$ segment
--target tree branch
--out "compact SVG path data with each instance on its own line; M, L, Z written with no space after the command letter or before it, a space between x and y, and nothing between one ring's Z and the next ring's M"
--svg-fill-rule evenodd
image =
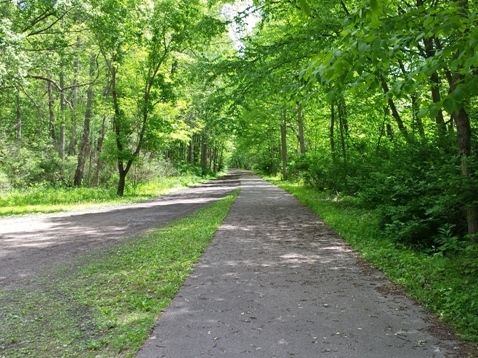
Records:
M343 0L340 1L340 2L343 9L347 16L350 16L350 13L346 6L346 5Z

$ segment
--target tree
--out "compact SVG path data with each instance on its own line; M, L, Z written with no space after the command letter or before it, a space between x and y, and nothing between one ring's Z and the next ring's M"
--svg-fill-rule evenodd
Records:
M461 157L461 172L467 178L473 171L469 164L472 153L470 120L468 112L471 101L477 95L475 54L477 43L470 38L476 32L471 25L476 19L475 12L470 11L468 1L455 1L445 4L437 2L425 2L418 0L414 6L393 1L376 1L372 6L356 12L351 15L340 44L340 52L330 55L326 62L332 66L323 66L319 71L326 82L339 81L352 87L364 84L381 86L391 111L404 138L410 143L411 139L394 102L394 98L426 99L423 88L430 88L430 94L421 110L417 111L419 119L427 114L435 120L437 131L441 139L445 134L445 121L443 117L442 109L449 113L456 126L457 144L458 153ZM478 232L478 212L475 204L470 202L465 205L468 224L468 234L474 237ZM447 85L448 90L440 90ZM445 78L446 82L439 80Z
M108 68L110 78L112 114L116 158L119 178L117 194L121 196L124 192L126 176L134 162L139 156L148 132L156 129L151 127L151 123L159 123L150 119L156 115L155 109L158 104L173 101L175 96L173 89L173 74L172 67L175 63L173 55L187 50L212 37L221 29L220 22L208 16L201 1L178 1L160 0L153 2L138 1L134 4L112 0L100 4L103 14L91 20L91 28L95 33Z

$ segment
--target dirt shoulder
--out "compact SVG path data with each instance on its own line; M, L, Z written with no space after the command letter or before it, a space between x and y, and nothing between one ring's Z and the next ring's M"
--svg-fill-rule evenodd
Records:
M138 235L152 228L158 227L185 216L206 205L225 196L238 187L238 174L232 173L223 177L195 187L183 190L140 203L128 205L100 206L84 211L72 211L56 214L32 215L4 218L0 218L0 289L27 286L30 279L39 274L44 275L48 270L67 264L80 255L93 252L100 248L117 242L128 237Z

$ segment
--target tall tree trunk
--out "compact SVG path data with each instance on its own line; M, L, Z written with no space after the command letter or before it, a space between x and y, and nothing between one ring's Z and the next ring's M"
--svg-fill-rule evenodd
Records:
M305 140L304 135L304 128L303 109L302 105L299 101L297 110L298 126L298 137L300 152L301 155L304 155L306 152Z
M193 147L192 164L196 166L199 162L200 164L200 154L201 140L201 136L197 134L196 133L193 137L193 141L194 141Z
M341 146L344 163L348 162L347 161L347 151L345 139L346 135L348 135L348 125L345 114L344 105L341 99L338 105L339 129L340 134Z
M193 145L194 147L194 140L193 142L194 134L189 141L187 151L187 161L189 164L193 164L193 156L194 150Z
M133 163L133 159L124 160L123 156L125 148L123 144L123 131L122 126L124 125L123 120L123 114L120 108L119 96L117 86L117 68L113 65L111 68L111 87L113 103L114 112L113 119L113 124L116 137L116 147L118 151L117 162L118 175L117 196L123 196L125 188L126 182L126 177Z
M213 165L212 169L214 173L217 173L218 169L218 147L216 144L213 149L212 161Z
M145 81L141 106L140 105L141 122L137 131L137 142L135 146L135 150L131 153L127 153L128 159L124 160L124 152L129 150L124 143L124 134L126 124L123 112L120 108L119 97L117 90L117 66L110 66L111 78L111 84L114 112L114 128L116 136L116 144L118 152L117 164L118 164L119 179L117 192L118 196L123 196L125 187L125 179L135 160L139 157L143 144L150 112L152 105L150 96L161 64L157 63L154 67L149 69L148 77Z
M200 163L202 174L202 175L206 175L208 171L208 162L207 164L208 155L207 151L208 151L207 137L205 132L204 131L201 135L201 156Z
M63 69L60 73L60 85L61 89L60 96L60 104L61 120L60 124L59 143L59 155L62 162L63 163L65 159L65 138L66 116L66 100L64 91L65 83L64 78L64 74Z
M465 108L466 103L462 103L462 107L457 111L452 114L456 125L458 151L461 158L461 172L467 179L471 176L473 171L470 166L471 146L471 126L469 116ZM473 241L478 242L478 208L472 197L469 202L465 206L466 216L468 228L468 234ZM456 91L457 85L465 81L465 76L459 68L452 75L450 87L450 92ZM459 0L458 4L460 7L459 15L465 18L468 16L468 0ZM462 37L462 33L458 31L458 38Z
M393 100L389 95L387 100L389 108L391 112L392 116L395 120L400 131L407 142L410 143L412 142L407 129L403 122L399 113ZM386 95L389 93L389 89L388 85L383 76L381 76L381 82L382 88L384 92Z
M431 89L431 94L432 102L436 104L441 103L440 84L441 82L437 71L434 71L430 76ZM431 58L436 55L436 50L434 45L435 41L435 36L431 37L424 37L423 41L425 49L425 54L427 58ZM446 125L444 119L442 110L440 109L435 117L435 121L437 126L439 138L442 139L446 136ZM417 7L421 9L424 5L424 0L417 0Z
M117 195L119 196L123 196L126 184L126 180L127 172L122 164L121 166L119 162L118 164L119 173L118 171L119 177L117 191Z
M288 179L287 166L288 161L287 144L287 122L286 124L287 118L286 109L284 109L282 121L280 128L281 136L281 147L282 169L282 177L283 181Z
M425 137L425 133L423 123L420 117L418 116L419 108L416 95L412 95L411 97L412 105L412 114L413 122L418 130L420 138L424 139Z
M472 173L472 169L470 166L471 144L471 127L468 114L463 107L458 111L454 115L457 131L457 140L458 150L461 157L461 171L464 176L468 178ZM468 229L468 233L473 241L478 241L478 208L472 201L465 206Z
M346 104L345 99L342 95L337 104L339 117L341 126L343 128L345 136L349 136L349 126L347 116Z
M437 72L435 72L430 76L431 84L431 94L433 103L439 104L441 101L441 96L440 92L439 85L441 81ZM440 108L435 118L435 121L437 125L439 137L444 138L447 132L446 125L443 115L442 109Z
M78 90L80 70L80 62L78 54L74 59L75 75L72 91L72 96L71 105L72 109L71 113L71 126L69 139L68 152L69 155L75 155L76 151L77 141L77 112L76 108L78 103ZM79 53L81 46L81 39L79 36L77 38L76 49ZM93 80L90 72L90 81ZM91 68L91 55L90 57L90 70Z
M330 112L331 116L330 118L329 137L330 143L330 147L332 159L334 163L336 159L335 144L335 132L334 134L335 126L335 106L333 102L331 103Z
M123 149L122 133L121 129L122 121L122 113L120 109L119 98L116 83L117 69L115 65L110 65L111 81L111 89L113 104L114 113L113 118L113 126L116 137L116 147L119 154L116 160L117 163L118 175L119 176L117 188L117 196L124 196L125 180L127 172L125 166L122 156L124 148Z
M74 186L81 186L83 175L87 154L87 150L89 141L90 133L90 125L92 116L92 112L94 92L93 84L91 82L87 90L87 98L85 114L84 118L83 131L80 143L78 155L77 167L75 172L74 181ZM90 56L90 72L89 70L90 81L92 81L94 76L95 68L95 57L92 53Z
M106 132L106 115L103 115L101 127L96 147L96 166L94 182L97 187L100 186L101 174L103 167L103 162L101 158L101 154L103 146L103 144Z
M52 83L48 81L47 86L48 101L49 121L48 126L49 136L51 140L53 145L56 149L57 146L56 139L55 122L56 122L54 107L54 100L55 102L53 95Z
M23 138L22 137L22 120L21 103L21 99L19 90L17 90L16 95L16 139L18 147L21 147Z

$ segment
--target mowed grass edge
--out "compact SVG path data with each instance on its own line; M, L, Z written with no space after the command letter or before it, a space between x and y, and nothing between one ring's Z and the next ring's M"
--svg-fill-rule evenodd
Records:
M36 280L28 289L0 290L0 357L133 357L148 336L162 310L166 308L213 237L216 231L228 213L239 191L237 190L226 197L194 213L167 226L153 230L138 238L131 238L102 251L81 259L47 277Z

